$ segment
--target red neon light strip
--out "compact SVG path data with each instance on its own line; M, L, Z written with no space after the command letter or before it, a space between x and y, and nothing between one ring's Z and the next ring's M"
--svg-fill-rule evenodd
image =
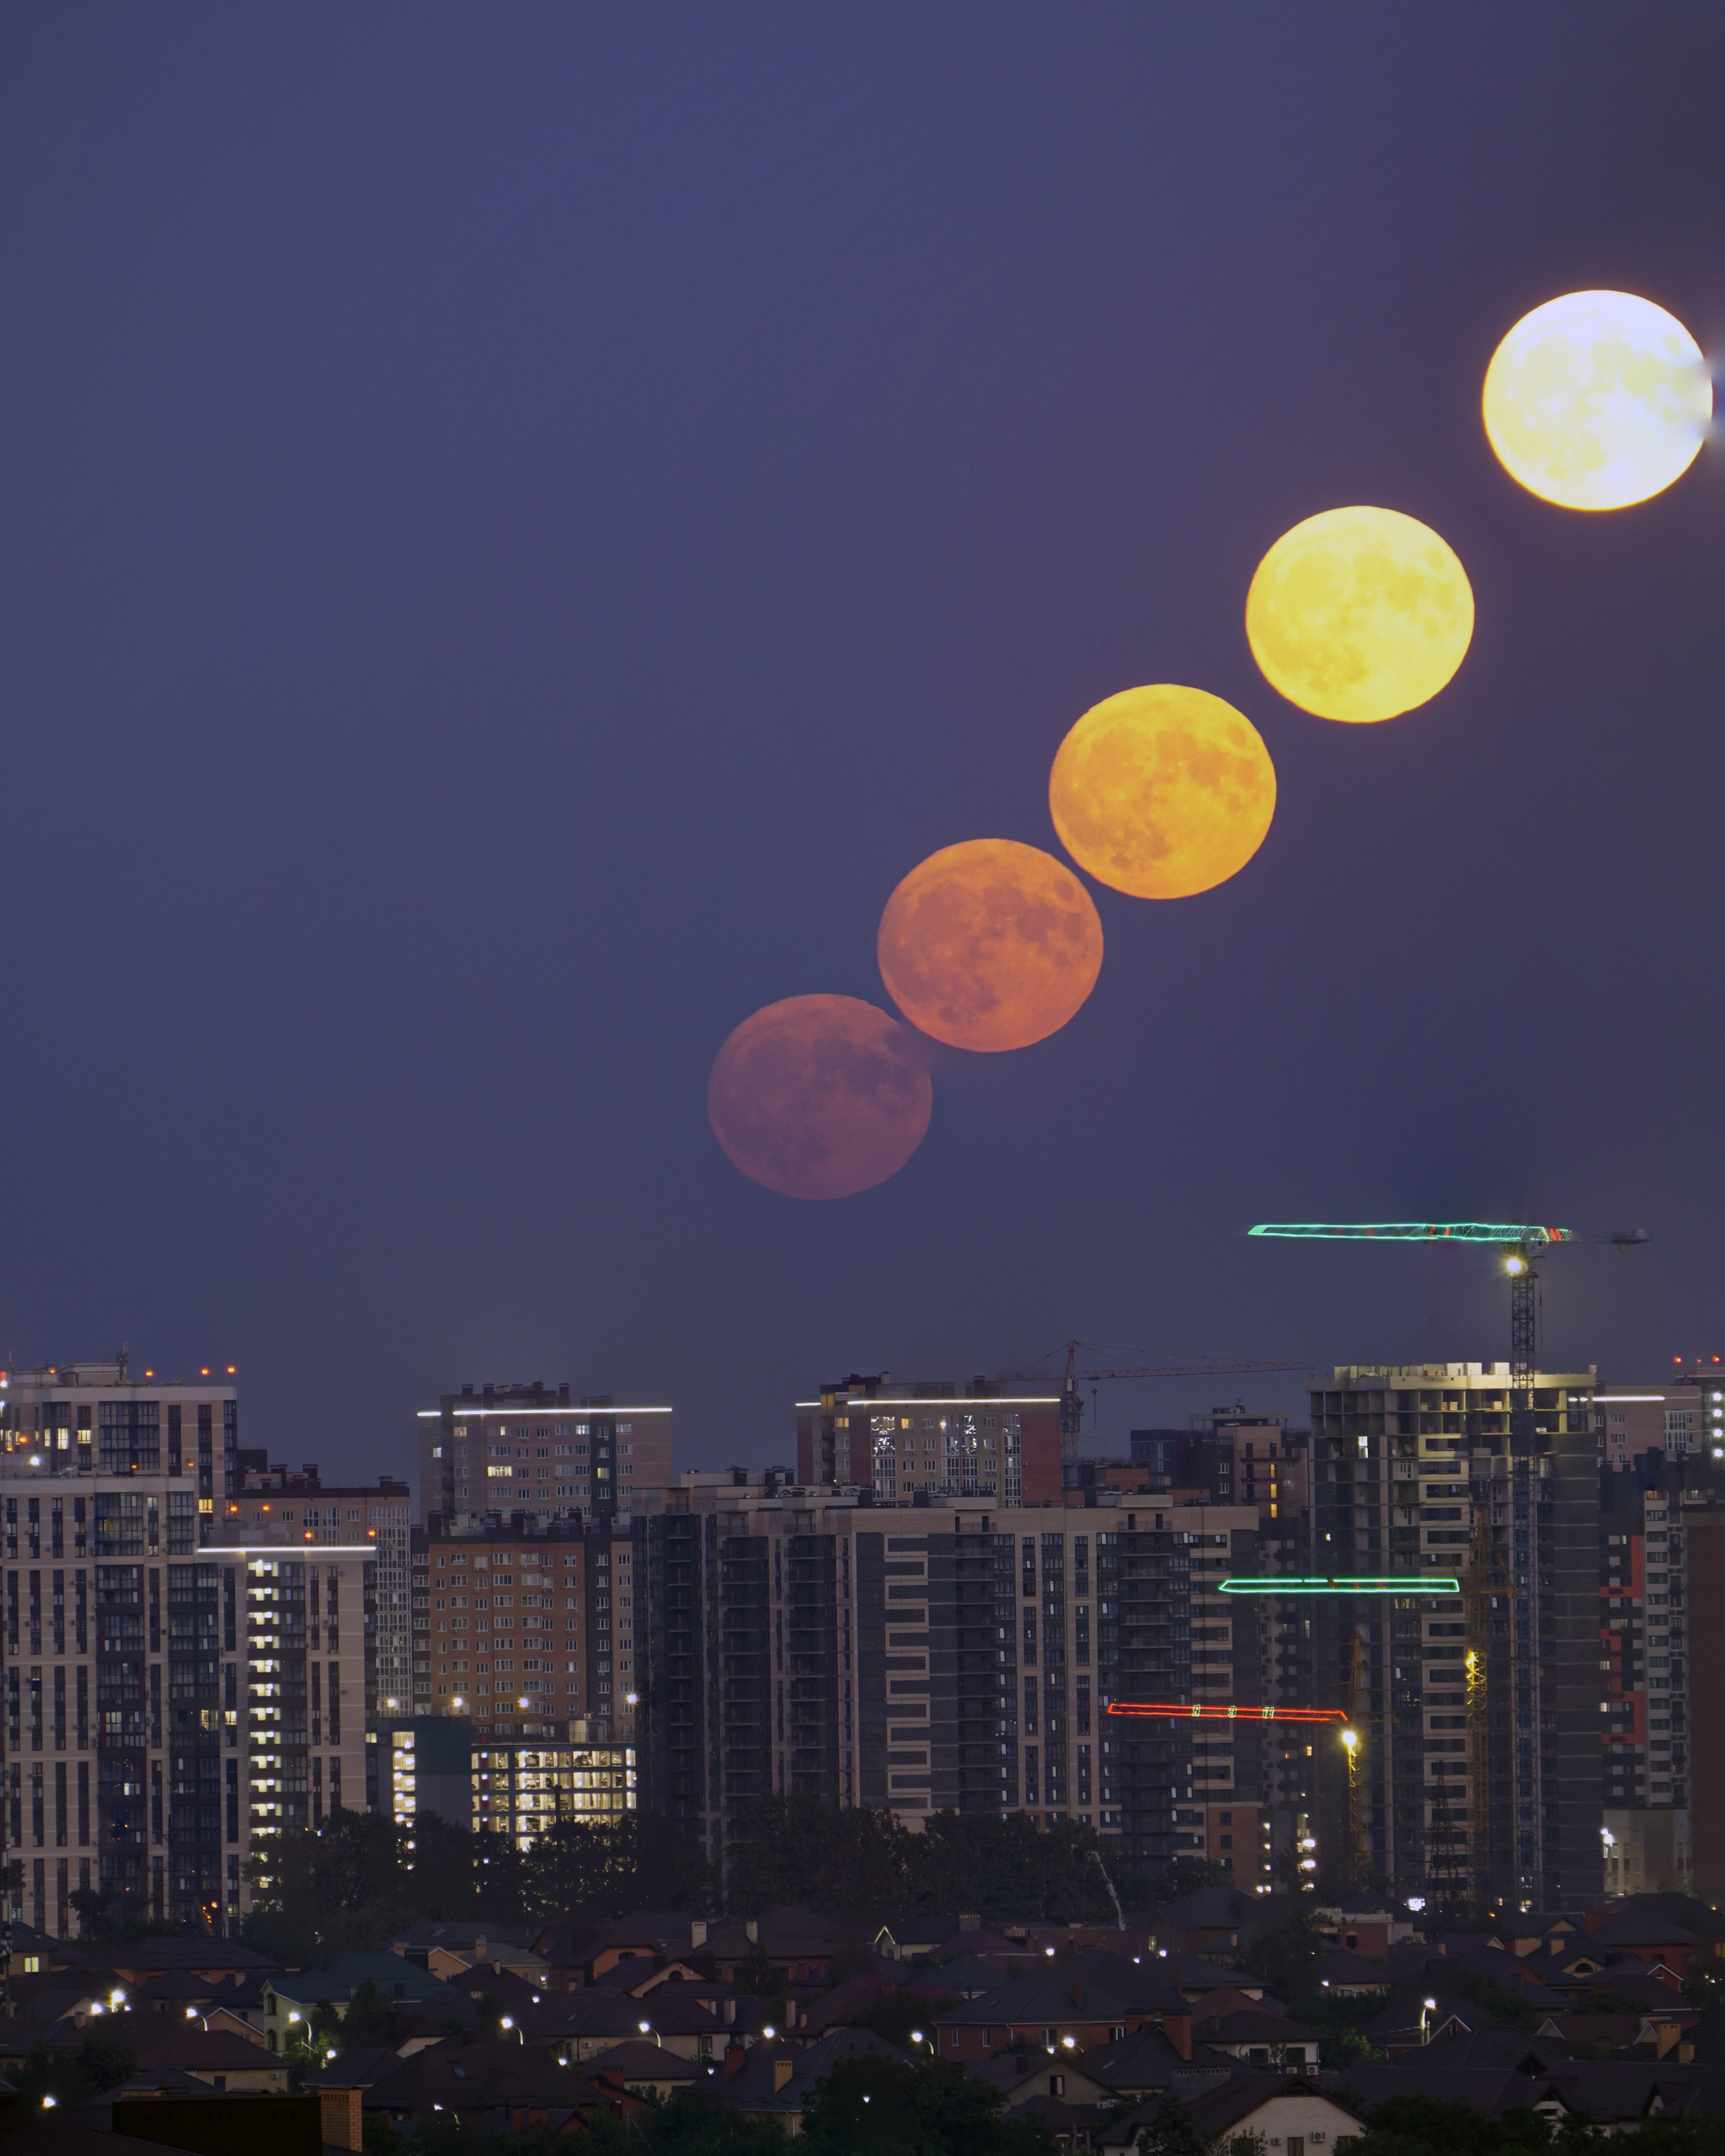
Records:
M1206 1720L1242 1720L1315 1724L1345 1723L1348 1718L1345 1710L1287 1707L1157 1703L1114 1702L1105 1710L1109 1716Z

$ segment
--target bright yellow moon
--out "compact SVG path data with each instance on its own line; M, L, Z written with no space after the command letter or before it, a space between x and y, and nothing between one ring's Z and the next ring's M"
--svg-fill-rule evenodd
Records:
M1354 506L1323 512L1294 527L1275 542L1259 565L1248 591L1245 626L1253 655L1271 686L1304 710L1332 720L1365 723L1388 719L1429 701L1451 680L1468 648L1475 621L1471 589L1457 557L1439 536L1413 518L1381 508Z
M975 1051L998 1052L1025 1048L1055 1032L1071 1018L1094 987L1103 958L1103 926L1089 893L1067 867L1045 851L1008 840L977 840L948 846L926 859L895 887L883 913L878 939L879 963L887 989L903 1015L923 1032L950 1045Z
M1609 510L1648 499L1674 483L1696 457L1712 420L1712 387L1706 360L1685 326L1658 305L1629 294L1585 291L1550 301L1513 327L1494 353L1485 377L1482 417L1493 449L1512 477L1532 493L1559 505L1582 510Z
M1076 723L1060 745L1049 776L1049 807L1062 844L1081 867L1108 886L1138 897L1174 899L1210 889L1237 873L1260 846L1273 819L1276 796L1275 771L1263 742L1247 718L1221 699L1189 686L1156 685L1124 691L1094 707Z

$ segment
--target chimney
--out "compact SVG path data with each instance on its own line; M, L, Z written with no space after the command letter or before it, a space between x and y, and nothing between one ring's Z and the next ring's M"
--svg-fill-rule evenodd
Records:
M691 1923L691 1938L690 1942L692 1950L697 1949L705 1944L708 1934L708 1924L705 1919L694 1919Z
M734 2078L741 2069L746 2060L746 2050L740 2044L729 2044L724 2052L723 2063L723 2074L725 2079Z
M758 1942L758 1922L753 1919L745 1921L745 1929L746 1938L751 1944Z
M1163 2031L1183 2059L1189 2062L1192 2056L1192 2037L1193 2019L1189 2012L1183 2015L1171 2015L1162 2017L1161 2023Z
M783 2089L791 2079L793 2068L793 2060L785 2057L776 2057L772 2061L772 2086L775 2093Z

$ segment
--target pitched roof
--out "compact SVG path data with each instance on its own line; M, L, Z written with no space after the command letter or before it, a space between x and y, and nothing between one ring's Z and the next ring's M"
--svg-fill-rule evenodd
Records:
M690 2061L653 2042L638 2036L622 2042L583 2062L582 2072L591 2078L605 2073L625 2079L675 2080L687 2083L708 2079L710 2068Z
M1171 1930L1236 1929L1246 1923L1252 1916L1263 1914L1263 1906L1230 1886L1205 1887L1162 1908L1155 1925L1159 1936Z
M998 1988L1002 1979L1001 1969L973 1954L963 1954L912 1978L905 1988L921 1995L948 1993L954 1997L973 1997Z
M1189 2020L1193 2006L1167 1980L1159 1961L1140 1964L1104 1950L1091 1949L1066 1961L1046 1963L1044 1967L1001 1984L991 1993L958 2003L936 2017L941 2025L1049 2025L1060 2020L1106 2020L1119 2015L1152 2013Z
M1157 1955L1169 1979L1183 1993L1200 1993L1219 1989L1234 1990L1248 1988L1263 1989L1260 1981L1242 1976L1240 1971L1202 1955L1168 1951Z
M403 1957L389 1952L354 1953L339 1957L323 1968L292 1972L278 1972L270 1978L270 1988L277 1996L313 2004L323 1999L334 2004L349 2001L363 1983L373 1983L387 1999L446 2003L459 2009L467 2005L466 1994Z
M836 2031L807 2048L761 2042L750 2048L740 2070L730 2075L717 2073L700 2088L716 2103L754 2112L799 2113L807 2105L815 2085L838 2060L858 2057L885 2057L903 2063L905 2054L869 2030L854 2027ZM774 2061L789 2061L790 2074L781 2089L772 2087Z
M1257 2008L1217 2015L1204 2015L1194 2022L1194 2033L1213 2045L1239 2043L1268 2045L1318 2042L1320 2032L1299 2025L1286 2016Z
M1279 2096L1300 2095L1322 2097L1364 2127L1365 2121L1342 2098L1304 2076L1268 2071L1236 2075L1217 2089L1194 2097L1188 2101L1188 2109L1203 2139L1208 2143L1265 2102Z
M1210 2144L1264 2103L1290 2096L1322 2099L1364 2127L1365 2121L1344 2099L1304 2076L1269 2070L1233 2073L1215 2089L1184 2099L1201 2140ZM1132 2146L1142 2127L1153 2122L1162 2100L1160 2096L1131 2111L1107 2129L1100 2142L1103 2147Z
M1183 2094L1216 2084L1236 2072L1237 2064L1231 2057L1194 2041L1191 2060L1186 2060L1162 2030L1146 2026L1118 2041L1093 2047L1078 2055L1077 2063L1091 2079L1124 2095L1146 2089L1175 2088Z
M505 2041L468 2045L436 2044L413 2054L366 2088L361 2102L366 2110L430 2115L435 2105L467 2111L502 2104L570 2105L605 2100L577 2072L559 2066L547 2053Z
M201 1935L152 1937L102 1948L99 1965L138 1974L179 1969L210 1972L247 1970L265 1972L280 1967L276 1959L238 1941Z

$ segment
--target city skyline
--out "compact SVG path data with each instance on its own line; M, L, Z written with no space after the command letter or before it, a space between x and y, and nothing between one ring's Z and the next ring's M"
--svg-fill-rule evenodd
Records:
M691 1465L775 1458L783 1399L821 1369L1012 1370L1073 1334L1181 1358L1487 1358L1504 1352L1487 1262L1456 1253L1252 1249L1241 1231L1266 1217L1562 1219L1584 1239L1547 1269L1545 1359L1628 1381L1717 1342L1711 1206L1718 1023L1702 980L1725 868L1709 835L1724 753L1711 712L1725 638L1710 570L1725 481L1712 451L1656 499L1594 518L1535 499L1496 462L1479 411L1485 366L1512 325L1562 291L1642 292L1718 345L1712 271L1725 182L1703 88L1725 56L1725 25L1698 10L1594 17L1553 51L1541 19L1018 13L979 45L971 17L882 6L864 20L696 19L668 46L643 20L414 12L414 68L398 66L403 14L102 16L95 44L55 12L22 23L0 100L11 145L0 672L10 688L12 1095L18 1237L0 1264L0 1349L24 1365L144 1347L158 1368L237 1365L257 1438L287 1455L342 1445L363 1476L402 1468L418 1410L485 1376L710 1406L680 1438ZM1260 728L1279 775L1276 823L1238 876L1172 909L1094 890L1109 950L1103 985L1059 1035L1006 1059L937 1047L930 1133L892 1184L823 1209L741 1186L706 1124L706 1074L730 1029L776 996L882 996L874 947L882 896L940 848L985 835L1046 849L1048 759L1082 712L1135 681L1204 681ZM1462 560L1478 606L1468 659L1439 699L1382 727L1336 727L1278 697L1250 656L1243 594L1278 536L1349 501L1426 519ZM1122 1406L1119 1431L1215 1406L1196 1386ZM1626 1263L1586 1239L1644 1227L1653 1240ZM1263 1385L1246 1405L1283 1412L1297 1388Z

